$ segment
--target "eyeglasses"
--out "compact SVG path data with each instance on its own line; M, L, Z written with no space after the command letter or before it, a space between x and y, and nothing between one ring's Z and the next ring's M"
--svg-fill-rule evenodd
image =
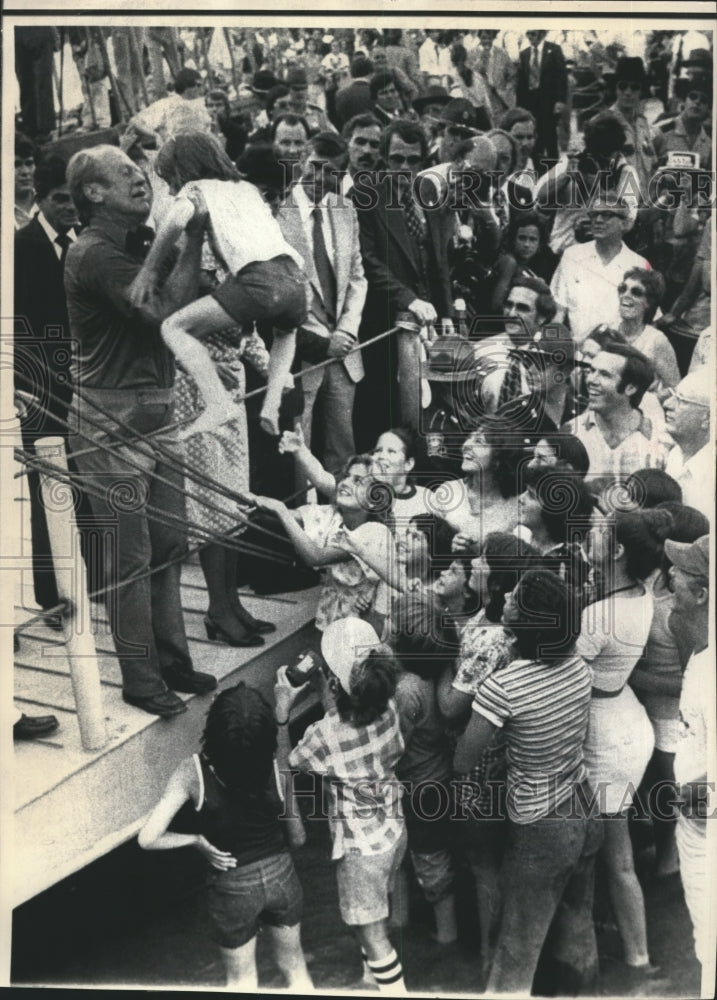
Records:
M628 293L634 297L639 298L646 298L646 293L644 287L637 285L628 285L625 283L621 283L618 287L618 292L620 296Z
M637 82L626 81L622 81L617 84L617 90L630 90L636 92L642 92L642 84Z
M687 94L687 98L695 102L700 102L705 104L709 104L709 99L707 95L701 92L694 91Z
M669 401L672 402L676 402L683 405L692 405L709 408L709 404L696 400L688 399L678 394L673 388L668 388L665 394L663 405Z
M388 159L391 163L400 166L404 165L409 166L413 166L417 165L421 162L422 158L420 155L415 155L389 154Z

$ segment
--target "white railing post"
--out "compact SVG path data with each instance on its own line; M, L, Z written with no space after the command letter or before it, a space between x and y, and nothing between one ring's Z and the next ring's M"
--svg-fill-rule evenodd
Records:
M45 511L59 597L67 607L63 614L67 652L82 744L85 750L100 750L108 740L102 703L99 670L92 629L86 570L80 547L74 512L73 491L71 486L53 477L52 473L40 471L42 498ZM61 437L47 437L35 441L35 452L40 459L61 468L64 475L68 473L64 442Z

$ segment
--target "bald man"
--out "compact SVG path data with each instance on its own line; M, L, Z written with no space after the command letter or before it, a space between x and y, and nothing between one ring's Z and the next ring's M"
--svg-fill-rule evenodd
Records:
M150 307L132 308L127 290L139 273L154 233L144 225L151 209L151 190L144 172L116 147L102 145L76 153L69 162L66 178L84 230L68 251L64 276L70 326L78 348L73 364L78 426L70 441L72 452L99 445L76 460L97 519L108 525L111 541L105 564L108 614L122 674L124 701L147 712L165 718L183 713L187 706L174 692L205 693L217 686L215 677L194 670L188 649L179 590L181 556L185 550L183 476L160 457L139 450L132 441L121 451L141 468L122 460L118 449L102 449L128 433L123 424L140 436L172 424L174 417L174 359L158 332L162 320L197 294L202 239L206 219L197 214L187 225L185 246ZM164 450L176 447L176 437L169 431L161 438ZM162 525L147 513L148 504L164 514ZM146 571L164 566L149 576Z

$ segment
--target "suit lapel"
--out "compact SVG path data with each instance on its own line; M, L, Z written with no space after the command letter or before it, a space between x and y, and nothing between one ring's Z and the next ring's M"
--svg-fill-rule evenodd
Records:
M338 199L332 200L327 210L333 241L333 261L336 283L336 306L337 318L341 315L348 283L348 269L350 261L350 242L348 232L348 226L344 223L346 206L338 204Z
M283 218L286 225L285 235L288 241L302 256L305 266L305 272L313 290L321 301L321 290L315 268L313 254L307 241L298 206L291 191L284 207Z
M403 211L399 207L388 209L385 200L379 207L378 215L389 237L394 244L399 254L409 261L418 277L420 274L420 263L413 239L407 228ZM387 187L391 178L387 178L386 185Z

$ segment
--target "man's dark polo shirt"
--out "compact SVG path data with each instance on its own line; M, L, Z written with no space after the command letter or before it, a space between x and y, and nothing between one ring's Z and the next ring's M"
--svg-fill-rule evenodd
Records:
M144 257L139 240L123 226L103 221L89 225L69 249L65 266L64 279L71 330L78 343L78 352L73 364L73 381L78 387L104 389L147 387L169 388L174 384L175 368L173 356L162 340L158 327L144 320L128 301L127 290L141 268Z

